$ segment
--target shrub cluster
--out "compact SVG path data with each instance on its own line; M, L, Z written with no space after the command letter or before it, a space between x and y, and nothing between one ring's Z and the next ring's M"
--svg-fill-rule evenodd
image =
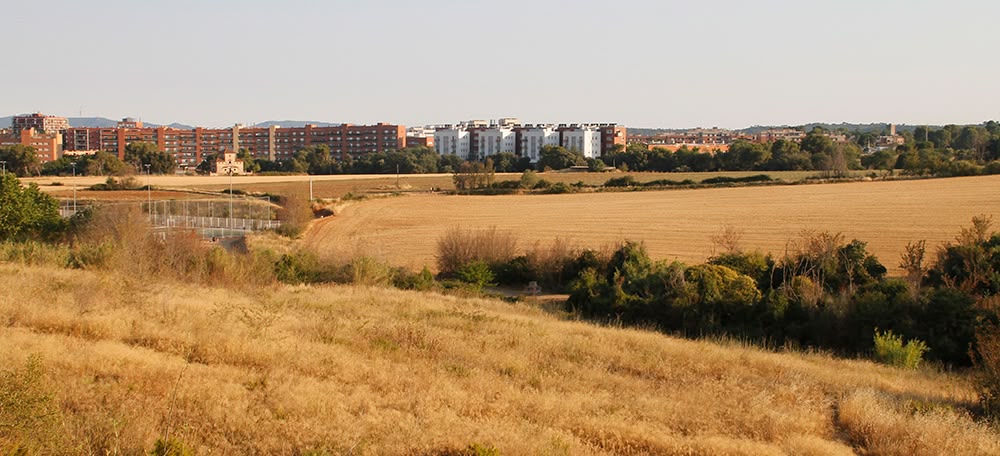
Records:
M930 269L919 287L914 287L905 280L885 278L886 268L867 251L864 241L845 242L840 235L811 232L795 243L790 254L779 259L757 253L729 252L713 257L708 264L691 266L651 261L641 244L625 243L606 261L599 261L581 269L571 283L567 309L587 318L654 327L688 336L727 335L780 346L818 347L847 355L871 353L874 349L872 336L878 327L913 342L902 348L907 364L915 364L923 342L930 358L953 365L970 365L970 347L974 347L976 327L986 313L977 303L977 290L991 292L991 279L1000 263L991 266L971 264L968 259L992 257L965 251L962 261L942 261ZM946 259L960 246L946 246L942 259ZM882 342L892 341L883 333ZM991 237L983 245L993 245Z
M892 366L909 369L916 369L922 360L924 354L928 349L925 343L919 340L910 340L904 344L901 336L895 334L891 331L879 332L876 330L874 340L875 358L880 362Z

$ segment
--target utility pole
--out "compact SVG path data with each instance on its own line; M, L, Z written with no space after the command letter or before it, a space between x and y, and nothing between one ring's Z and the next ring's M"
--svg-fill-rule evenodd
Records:
M77 209L77 184L75 180L75 171L76 161L70 163L73 169L73 212L75 216Z
M3 168L2 174L5 178L6 170L5 164L6 166L6 161L4 160L5 161L0 161L0 165L1 163Z
M151 164L147 163L143 165L146 167L147 177L147 205L148 217L151 222L152 220L152 214L151 193L150 174L150 170Z

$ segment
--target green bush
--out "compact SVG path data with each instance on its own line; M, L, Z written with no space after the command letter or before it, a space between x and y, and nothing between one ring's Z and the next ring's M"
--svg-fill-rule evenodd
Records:
M141 188L136 179L132 177L119 178L113 177L108 177L105 182L93 185L89 188L90 190L99 191L133 190Z
M428 291L435 289L438 285L429 269L425 266L420 272L415 274L403 268L398 269L394 275L393 284L396 288L407 290Z
M912 339L904 345L902 337L891 332L887 331L880 333L876 328L874 339L876 359L880 362L892 366L909 369L916 369L922 361L923 355L928 349L925 343L916 339Z
M571 193L574 191L572 187L562 182L557 182L547 189L545 193L554 194L562 194Z
M274 275L277 280L289 284L316 283L330 280L330 274L313 254L306 253L293 253L282 255L274 265Z
M520 188L525 189L533 189L540 179L535 171L531 170L525 170L521 176L519 182Z
M460 280L467 283L480 290L484 287L493 285L494 275L487 263L483 261L474 261L461 266L456 272L456 277Z
M743 177L738 177L720 176L702 180L702 184L711 185L723 184L744 183L769 182L774 180L769 175L762 174L758 175L754 175Z
M612 178L605 182L604 187L632 187L641 185L633 176L628 175L619 177Z
M667 179L660 179L647 182L643 185L647 187L653 187L676 186L693 185L696 183L690 179L686 179L682 181L678 181Z

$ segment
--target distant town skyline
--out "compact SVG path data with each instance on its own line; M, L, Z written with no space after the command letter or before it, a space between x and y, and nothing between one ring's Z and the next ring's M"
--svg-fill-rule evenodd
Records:
M923 0L812 2L765 0L759 2L626 0L612 4L587 0L574 3L511 1L502 3L477 1L287 2L241 1L146 3L114 1L83 3L54 0L41 9L26 1L6 6L7 25L0 30L0 39L9 44L8 70L1 74L0 116L37 112L68 117L140 118L151 123L217 127L280 120L420 125L515 116L526 122L614 122L636 128L744 128L756 125L797 125L812 123L976 124L1000 117L999 61L991 56L1000 40L992 30L994 18L1000 17L1000 2L961 0L945 4Z

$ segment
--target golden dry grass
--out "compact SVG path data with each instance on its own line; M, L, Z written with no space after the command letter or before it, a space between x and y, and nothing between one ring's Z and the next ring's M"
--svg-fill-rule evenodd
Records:
M149 450L157 438L168 435L201 453L242 454L454 454L474 443L498 448L504 454L894 454L904 447L909 455L994 453L1000 449L996 432L948 409L970 405L975 392L962 377L926 371L901 371L862 361L837 360L821 355L768 353L738 345L683 340L640 330L607 328L558 319L529 306L420 293L357 287L204 288L154 280L124 282L114 274L0 264L0 367L13 370L33 354L40 355L61 413L56 430L64 436L60 453L135 454ZM933 412L909 411L910 403L933 405Z
M848 239L862 239L891 272L897 275L900 255L908 242L926 240L930 250L951 239L977 214L1000 215L1000 176L924 180L860 182L835 184L726 188L640 192L557 195L466 196L414 195L360 202L347 207L339 216L319 221L303 240L309 249L341 256L341 245L366 245L366 254L378 256L394 264L415 268L434 264L436 242L449 228L496 228L511 232L526 245L537 241L547 243L556 238L568 239L580 246L594 248L628 239L644 241L652 258L699 263L715 253L711 238L726 226L732 225L742 232L742 247L782 255L788 244L807 230L841 232Z
M386 192L425 192L435 189L454 190L452 174L437 174L424 174L400 175L398 181L396 175L339 175L235 176L232 180L233 188L249 192L262 192L285 195L293 193L308 192L309 180L313 181L314 197L328 199L339 198L348 193L360 194ZM653 173L623 173L551 172L538 174L540 178L553 182L573 183L582 182L588 185L601 185L611 178L629 174L641 183L663 179L679 181L689 179L699 182L705 179L718 176L741 177L759 174L763 172L727 171L723 172ZM139 175L134 177L139 185L145 185L147 181L155 188L210 191L218 192L229 188L230 180L229 176L209 176ZM22 181L36 183L45 191L61 197L71 194L73 185L77 185L79 189L105 182L106 177L94 176L49 176L22 179ZM816 176L819 172L793 171L773 171L764 173L788 182L796 182L811 176ZM499 173L495 175L496 180L519 180L520 173Z

